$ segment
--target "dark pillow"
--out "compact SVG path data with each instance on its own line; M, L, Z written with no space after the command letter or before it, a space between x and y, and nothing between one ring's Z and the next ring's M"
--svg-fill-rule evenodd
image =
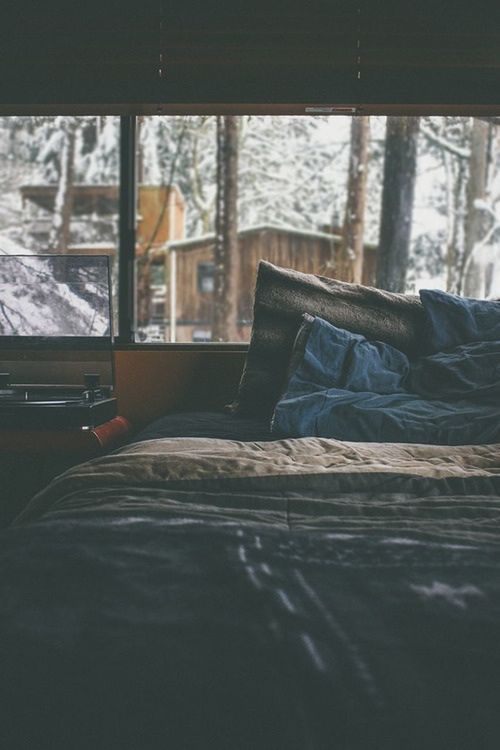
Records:
M429 342L432 350L439 352L463 344L481 341L487 341L500 340L500 302L465 298L437 290L420 290L420 296L428 322Z
M419 297L392 293L328 278L277 267L267 261L261 261L258 270L254 304L254 319L249 349L236 400L232 406L235 411L252 414L271 414L282 390L294 341L305 313L323 318L334 325L365 336L369 339L387 342L411 356L426 352L424 329L425 317Z

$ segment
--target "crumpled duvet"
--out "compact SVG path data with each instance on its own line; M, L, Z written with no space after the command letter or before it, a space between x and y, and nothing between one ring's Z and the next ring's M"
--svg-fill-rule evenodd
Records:
M276 407L272 424L273 432L281 436L317 436L354 441L401 442L451 445L491 443L500 441L500 341L474 341L412 361L402 352L383 342L369 341L362 336L336 327L321 319L307 316L297 340L302 343L296 350L292 359L292 371L285 392Z

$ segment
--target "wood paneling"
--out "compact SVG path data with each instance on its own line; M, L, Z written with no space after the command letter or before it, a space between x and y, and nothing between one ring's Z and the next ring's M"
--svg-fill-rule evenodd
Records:
M116 383L116 392L120 414L130 420L134 429L140 428L165 413L179 411L221 409L234 398L246 355L245 351L197 351L152 349L124 349L115 351Z
M295 269L305 273L317 274L333 278L339 278L335 264L340 238L336 235L290 231L271 227L248 230L239 233L239 305L240 337L243 342L249 339L252 318L256 274L260 260L265 260L282 267ZM212 293L198 291L198 264L214 261L214 242L203 239L198 242L194 241L188 244L178 246L177 255L177 328L179 341L191 341L192 330L210 328L212 316ZM363 284L373 285L376 259L376 247L366 244ZM169 317L168 303L165 316Z
M140 184L138 188L138 203L137 207L138 217L137 231L138 255L143 254L146 249L152 250L168 241L179 239L183 237L185 208L184 200L177 187L156 186Z

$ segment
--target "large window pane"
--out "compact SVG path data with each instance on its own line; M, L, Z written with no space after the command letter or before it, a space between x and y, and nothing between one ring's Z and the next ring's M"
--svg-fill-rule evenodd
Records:
M117 277L119 146L119 119L115 117L0 117L0 253L37 255L51 253L110 256L113 282ZM116 327L116 283L114 283L115 321Z
M500 297L499 191L500 127L493 122L467 117L424 117L418 118L290 116L247 116L235 118L197 117L140 117L138 147L137 324L138 339L152 341L247 341L251 330L253 289L257 266L261 259L307 272L408 293L430 286L469 296ZM236 262L226 268L215 231L222 204L234 225ZM220 290L232 288L219 282L226 272L235 275L236 293L234 304L221 308ZM218 176L231 173L227 154L237 152L236 179L228 185ZM233 142L217 137L219 122L232 119ZM220 324L220 308L235 318L226 326ZM236 183L237 212L227 209Z

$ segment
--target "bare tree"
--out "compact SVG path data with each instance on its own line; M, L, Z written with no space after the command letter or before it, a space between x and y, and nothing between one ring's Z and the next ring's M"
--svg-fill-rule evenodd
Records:
M213 320L212 337L214 341L238 341L238 279L239 275L237 202L238 182L238 158L239 118L234 116L218 116L217 121L217 167L216 226L216 235L214 256L215 266Z
M408 262L416 172L416 164L419 123L419 117L387 117L383 191L376 280L377 287L395 292L404 292Z
M339 250L336 265L337 274L340 279L351 282L361 283L363 266L364 214L365 205L368 158L368 148L370 136L370 118L366 116L354 116L351 121L351 134L347 186L347 197L341 244Z
M61 154L59 180L55 197L53 219L48 243L50 252L67 253L70 240L70 228L73 209L73 193L75 150L77 123L74 117L63 118L63 144Z
M487 159L490 124L474 117L472 127L469 166L469 173L466 191L465 247L461 267L459 291L468 296L475 296L479 294L482 283L479 266L473 262L474 249L483 238L486 229L485 224L489 217L477 205L477 201L484 201L486 195L487 175L488 164Z

